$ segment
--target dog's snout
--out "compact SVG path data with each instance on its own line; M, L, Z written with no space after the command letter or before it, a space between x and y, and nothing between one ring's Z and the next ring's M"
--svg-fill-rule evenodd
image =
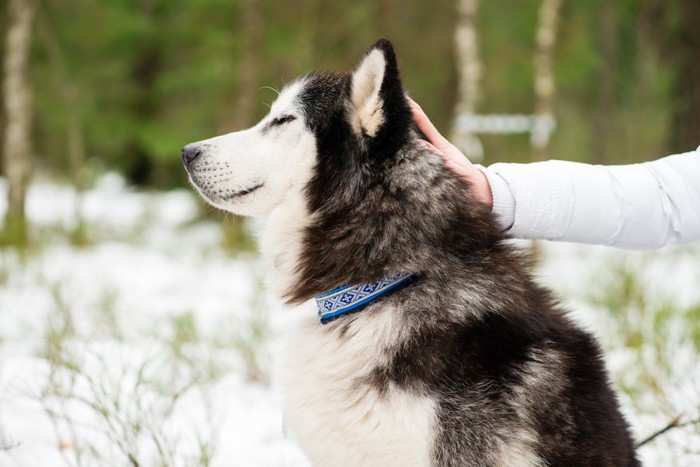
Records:
M201 149L201 145L197 143L192 143L187 145L182 148L182 156L184 164L187 165L189 164L202 154L202 150Z

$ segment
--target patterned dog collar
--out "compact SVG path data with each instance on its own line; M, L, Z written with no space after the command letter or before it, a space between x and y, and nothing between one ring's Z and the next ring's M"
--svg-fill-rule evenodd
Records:
M392 276L386 277L377 282L352 286L343 286L324 294L320 295L315 298L318 308L318 314L322 324L326 324L344 314L358 311L371 301L404 284L411 280L414 276L409 273L399 273Z

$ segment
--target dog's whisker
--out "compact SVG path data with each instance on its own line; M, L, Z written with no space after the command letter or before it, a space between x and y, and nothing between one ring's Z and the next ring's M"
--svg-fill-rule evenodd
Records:
M261 90L266 89L270 90L276 93L277 97L278 96L280 95L280 91L275 88L271 86L261 86L259 89Z

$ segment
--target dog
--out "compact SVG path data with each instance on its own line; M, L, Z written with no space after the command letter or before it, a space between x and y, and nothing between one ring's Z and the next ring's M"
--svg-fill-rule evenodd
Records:
M181 154L191 182L208 203L232 213L268 218L259 239L269 287L290 305L316 298L319 316L309 316L290 329L281 367L286 428L315 466L617 466L639 466L630 432L608 380L600 349L593 337L572 323L550 293L534 282L525 257L502 237L488 208L474 199L471 186L444 167L439 157L428 150L412 120L392 43L382 39L369 50L353 73L311 73L284 87L265 118L251 128L186 145Z

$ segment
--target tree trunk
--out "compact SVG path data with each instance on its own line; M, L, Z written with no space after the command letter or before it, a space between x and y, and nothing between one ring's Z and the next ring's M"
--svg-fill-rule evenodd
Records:
M552 57L554 46L556 42L558 12L561 4L561 0L543 0L539 12L538 23L536 35L536 48L534 60L534 68L535 76L534 83L535 99L535 121L531 139L535 152L535 160L544 160L547 156L546 152L549 138L549 125L553 123L553 102L555 94L555 84L552 67Z
M162 64L161 47L149 39L135 54L131 66L129 77L134 89L130 104L131 117L141 125L156 117L158 110L158 103L154 89ZM155 181L153 158L140 136L134 135L126 143L124 158L126 177L130 182L136 185L146 185ZM152 14L150 11L142 14Z
M35 11L35 4L33 0L9 0L8 7L9 22L5 47L3 88L6 120L3 153L8 189L8 208L5 219L5 233L9 241L22 245L26 244L26 223L24 206L28 181L31 167L31 89L29 78L29 57L32 34L32 23Z
M5 111L4 93L2 90L2 84L0 84L0 175L4 174L4 162L2 158L2 153L4 146L5 130L6 126L5 124L6 120L4 115ZM8 10L7 5L5 2L1 8L0 6L0 49L4 54L6 39L7 24ZM4 77L4 60L0 60L0 77Z
M163 42L166 38L155 28L150 28L140 33L140 45L131 53L128 76L132 90L129 105L130 117L135 125L146 126L149 122L158 117L161 103L156 88L157 82L163 70L164 53ZM121 161L127 179L130 183L139 186L162 182L163 173L155 163L153 154L141 135L134 133L126 142ZM157 24L166 21L167 0L138 0L133 2L134 13L144 20Z
M675 99L672 138L672 151L677 152L683 152L695 149L700 144L700 4L697 0L682 0L680 20L677 33L672 41L673 49L667 51L675 56L676 62L676 73L674 91Z
M64 104L67 129L67 148L69 167L76 194L74 213L76 224L73 234L73 240L82 244L85 240L85 233L81 206L82 202L82 194L85 187L84 173L85 155L84 134L80 116L77 87L70 77L64 51L47 15L40 12L37 19L37 26L54 73Z
M700 143L700 61L697 54L700 49L700 3L696 0L679 0L671 2L663 0L645 0L640 2L638 29L640 36L646 39L656 50L659 56L673 71L673 80L671 108L671 125L669 133L670 152L684 152L697 148Z
M257 98L256 92L260 85L259 81L260 69L260 46L262 38L262 17L260 9L260 0L244 0L242 7L242 14L241 23L243 27L241 34L242 50L242 55L240 63L240 84L238 88L237 99L231 119L231 128L227 131L240 130L246 128L254 123Z
M531 143L533 147L535 160L546 160L550 133L553 128L554 121L553 112L553 102L555 94L555 83L553 73L552 56L556 39L558 13L561 4L561 0L542 0L538 16L538 21L536 33L536 46L534 60L534 82L535 102L534 121L531 133ZM537 241L533 240L531 244L531 255L534 265L542 261L542 251Z
M593 156L591 162L598 164L606 163L609 159L610 136L613 129L615 104L615 86L617 45L616 22L616 5L608 0L597 0L597 18L598 27L596 33L600 58L600 66L598 71L597 98L594 126Z
M455 116L475 114L479 96L479 85L482 67L479 56L476 23L477 12L480 4L479 0L458 0L458 17L455 32L455 47L458 82L458 95L455 110ZM455 128L450 138L453 144L466 153L468 157L479 159L482 155L474 149L481 146L475 144L475 136L467 132Z

